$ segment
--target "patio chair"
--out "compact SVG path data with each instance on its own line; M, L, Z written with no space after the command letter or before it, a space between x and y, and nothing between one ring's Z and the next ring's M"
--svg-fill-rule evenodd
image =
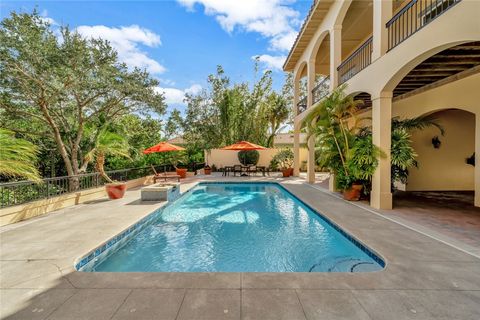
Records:
M251 175L249 174L253 173L255 176L258 171L258 169L256 165L250 165L247 170L247 174Z
M241 176L242 172L242 166L240 165L234 165L233 168L233 170L232 170L234 174L235 177L236 173L239 173Z
M162 173L158 173L153 165L151 165L151 167L154 173L153 180L155 184L157 181L158 180L162 180L166 182L168 178L169 179L173 179L178 181L179 183L180 181L180 175L178 175L175 173L168 173L166 172Z

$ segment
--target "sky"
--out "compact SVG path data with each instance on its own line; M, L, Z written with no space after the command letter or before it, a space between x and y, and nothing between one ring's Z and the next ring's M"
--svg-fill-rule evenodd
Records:
M68 25L86 37L101 37L109 41L119 54L119 58L131 67L139 67L147 69L160 83L158 90L164 93L169 112L174 108L184 111L185 107L183 99L185 93L197 93L207 86L206 80L208 75L215 72L217 65L222 65L226 72L233 82L252 81L254 77L253 58L259 55L261 63L261 70L273 70L274 89L279 90L283 83L284 74L281 68L313 0L190 0L124 1L12 1L0 0L0 19L8 17L11 11L30 13L36 7L39 13L55 27L59 25Z

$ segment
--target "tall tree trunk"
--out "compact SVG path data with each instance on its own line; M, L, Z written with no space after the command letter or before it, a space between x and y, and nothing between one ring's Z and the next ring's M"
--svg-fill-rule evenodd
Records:
M96 165L96 169L100 174L108 183L112 183L113 182L107 174L105 173L104 168L105 158L105 154L101 152L100 151L97 155Z

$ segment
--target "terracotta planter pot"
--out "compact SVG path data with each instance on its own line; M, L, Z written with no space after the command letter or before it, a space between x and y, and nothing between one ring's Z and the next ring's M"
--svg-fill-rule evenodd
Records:
M187 174L187 169L181 168L176 168L176 174L180 176L181 179L186 178Z
M288 168L289 176L293 176L294 170L293 168Z
M359 184L353 184L350 188L343 191L343 196L345 200L352 201L358 201L360 198L363 185Z
M283 177L289 177L291 174L290 169L292 168L286 168L281 170L282 172Z
M113 199L118 199L123 198L124 195L127 189L127 187L126 183L110 183L105 185L106 191L110 199L115 200Z
M204 168L204 174L206 175L210 175L212 171L212 169L210 168Z

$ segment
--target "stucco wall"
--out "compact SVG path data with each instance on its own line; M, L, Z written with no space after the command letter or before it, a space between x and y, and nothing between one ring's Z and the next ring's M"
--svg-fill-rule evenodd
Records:
M408 184L405 189L410 191L461 190L474 190L474 183L475 167L465 164L465 158L472 155L475 150L475 143L480 144L480 138L475 139L475 114L480 114L480 95L478 91L480 87L480 73L470 76L401 100L392 103L392 116L397 116L401 118L409 118L432 114L436 117L445 129L446 133L443 138L437 129L430 128L413 134L414 147L419 155L419 168L411 170ZM438 134L442 144L440 149L434 149L431 143L431 138ZM371 117L371 110L359 115L359 117ZM364 125L369 125L368 120ZM448 109L460 109L444 111Z
M205 158L207 162L210 166L214 165L218 168L240 164L239 159L238 161L237 151L233 151L216 149L212 149L209 153L205 150ZM282 148L271 148L273 149L259 150L260 156L258 164L260 166L269 166L270 162L274 155L278 153ZM300 163L307 160L308 150L305 148L300 148Z
M437 128L430 128L416 132L412 135L413 145L419 157L417 159L420 167L411 169L406 190L411 191L452 190L474 190L474 167L465 163L465 159L473 154L475 147L475 116L471 113L460 110L447 110L433 114L445 130L445 136L441 136ZM432 146L431 139L437 135L442 142L440 148L436 149Z

